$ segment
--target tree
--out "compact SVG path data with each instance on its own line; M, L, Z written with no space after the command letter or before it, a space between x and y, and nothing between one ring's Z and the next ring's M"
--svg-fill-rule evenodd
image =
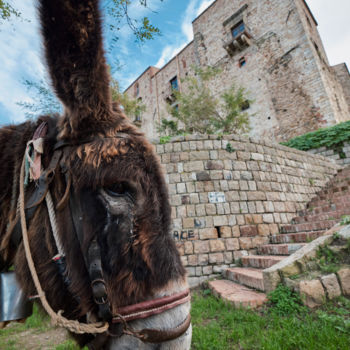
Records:
M109 32L111 38L108 42L108 57L112 73L121 68L117 56L113 54L115 45L118 41L118 33L121 28L126 22L131 29L134 35L136 42L143 43L148 40L154 39L156 35L160 35L160 30L151 24L148 17L144 17L139 20L131 17L129 11L131 5L136 3L140 6L147 8L152 11L149 7L147 0L109 0L104 3L104 9L107 15L106 21ZM23 83L32 97L33 102L17 102L17 104L26 110L25 113L26 117L31 118L39 114L50 114L62 112L62 106L53 93L48 83L42 80L38 81L32 81L25 79ZM135 116L140 115L145 108L140 101L135 100L121 93L117 82L111 77L111 85L113 92L113 98L122 105L127 116L133 120ZM12 15L18 16L22 15L6 2L0 0L0 17L7 19Z
M34 118L39 114L50 115L56 113L60 113L62 110L62 106L46 82L42 80L38 82L34 82L29 80L24 80L23 83L27 90L29 94L32 98L33 102L17 102L15 103L25 110L25 116L28 118Z
M23 82L32 98L33 102L17 102L16 104L23 108L25 111L25 116L28 118L33 118L40 114L43 115L49 115L62 112L62 105L53 93L49 86L42 80L35 82L28 80L24 80ZM112 100L122 106L124 112L132 121L143 112L145 111L145 107L140 100L134 99L120 92L119 84L115 79L111 78L111 84Z
M115 103L116 102L122 106L124 112L129 119L133 121L137 119L138 116L142 116L140 115L146 110L146 106L142 104L142 100L136 99L129 97L126 93L122 93L120 90L118 82L114 79L112 77L111 82L112 99Z
M232 133L244 133L250 131L248 113L245 111L249 106L252 101L247 98L244 88L237 88L233 85L220 96L220 98L216 98L209 87L211 80L221 73L219 69L211 67L202 68L194 67L195 75L187 78L183 80L183 91L173 90L173 97L175 101L171 106L168 106L168 111L173 120L162 119L161 123L158 127L158 132L162 135L166 135L170 136L185 133L195 133L204 134L221 133L225 134Z
M21 13L19 12L6 1L2 0L0 0L0 20L4 21L4 20L8 20L11 16L20 17L21 15ZM0 22L1 24L1 21Z

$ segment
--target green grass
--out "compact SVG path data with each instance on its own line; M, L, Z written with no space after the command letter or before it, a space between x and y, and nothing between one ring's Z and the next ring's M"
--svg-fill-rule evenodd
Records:
M308 309L301 305L300 298L285 287L281 286L269 295L269 304L259 311L235 308L212 296L209 290L197 291L193 293L192 304L192 321L193 329L192 350L343 350L350 350L350 299L340 298L314 311ZM50 328L48 319L40 314L35 307L34 314L23 324L17 324L0 331L0 350L14 350L25 349L17 344L21 332L29 330L33 333L39 333ZM52 346L52 350L78 350L77 345L71 340L67 340L61 344Z
M345 298L326 306L316 312L301 308L283 316L276 312L276 306L265 308L261 311L255 311L235 308L211 296L206 296L202 293L198 293L193 296L192 303L193 331L192 350L231 350L236 349L247 350L350 350L350 329L346 328L350 318L350 302Z

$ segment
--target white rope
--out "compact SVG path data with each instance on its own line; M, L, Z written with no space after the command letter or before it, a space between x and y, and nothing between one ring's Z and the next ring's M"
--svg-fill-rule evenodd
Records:
M61 241L60 240L58 232L58 227L56 217L55 210L51 194L49 190L48 190L45 198L48 210L50 222L52 230L53 235L59 255L63 257L65 255L64 252Z
M75 320L69 320L62 316L63 311L61 310L57 313L52 309L46 298L45 292L43 290L36 271L34 262L31 254L28 235L25 213L25 192L24 188L25 168L25 155L22 163L20 175L19 201L20 216L24 249L29 269L36 289L41 302L45 310L49 315L53 325L63 327L72 332L80 334L89 333L95 334L100 333L104 333L109 329L109 324L101 322L90 324L81 323Z

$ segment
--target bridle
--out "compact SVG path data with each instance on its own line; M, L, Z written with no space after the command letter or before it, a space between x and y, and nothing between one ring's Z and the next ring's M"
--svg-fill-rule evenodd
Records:
M133 336L145 342L154 343L160 343L176 339L186 332L190 326L191 318L189 314L181 324L174 328L165 330L157 329L143 329L139 331L133 329L128 322L157 315L190 301L190 293L188 289L182 292L172 295L118 308L117 314L112 313L108 297L101 258L101 250L96 237L89 244L87 254L83 254L85 265L89 275L91 289L94 302L97 306L98 312L98 319L108 325L104 331L99 331L92 342L87 345L89 349L97 349L101 347L108 341L108 337L120 337L125 334ZM57 230L57 222L55 225L55 208L52 201L49 188L59 167L66 177L66 185L71 182L63 164L60 164L65 147L72 146L66 142L59 142L54 146L53 153L48 166L42 171L41 166L41 156L43 152L43 140L47 132L47 123L43 122L37 129L32 140L28 142L25 154L24 163L29 162L23 183L25 183L29 176L38 183L34 191L25 202L25 214L23 209L21 219L21 226L18 222L12 234L12 241L17 243L17 248L21 240L20 236L23 231L23 220L27 223L31 220L37 207L46 199L51 224L51 228L58 253L53 259L66 286L69 286L70 282L65 274L65 254ZM82 223L84 217L80 201L70 185L64 196L69 196L69 205L73 227L81 248L84 236ZM125 138L127 134L118 134L114 137ZM82 332L80 327L78 333L95 333L88 331ZM28 157L32 157L32 161L27 159ZM64 322L59 324L64 326ZM74 328L69 330L74 331Z

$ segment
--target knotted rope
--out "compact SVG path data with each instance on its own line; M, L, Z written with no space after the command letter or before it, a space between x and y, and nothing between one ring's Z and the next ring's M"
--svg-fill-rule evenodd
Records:
M45 310L51 318L51 323L55 326L63 327L74 333L82 334L86 333L95 334L107 332L110 324L101 322L89 324L81 323L75 320L69 320L62 315L63 311L61 310L57 313L52 309L46 298L45 293L42 288L37 274L31 253L29 243L25 212L25 196L24 191L25 173L26 155L25 153L21 168L20 177L19 206L23 240L26 257L31 275L40 300Z

